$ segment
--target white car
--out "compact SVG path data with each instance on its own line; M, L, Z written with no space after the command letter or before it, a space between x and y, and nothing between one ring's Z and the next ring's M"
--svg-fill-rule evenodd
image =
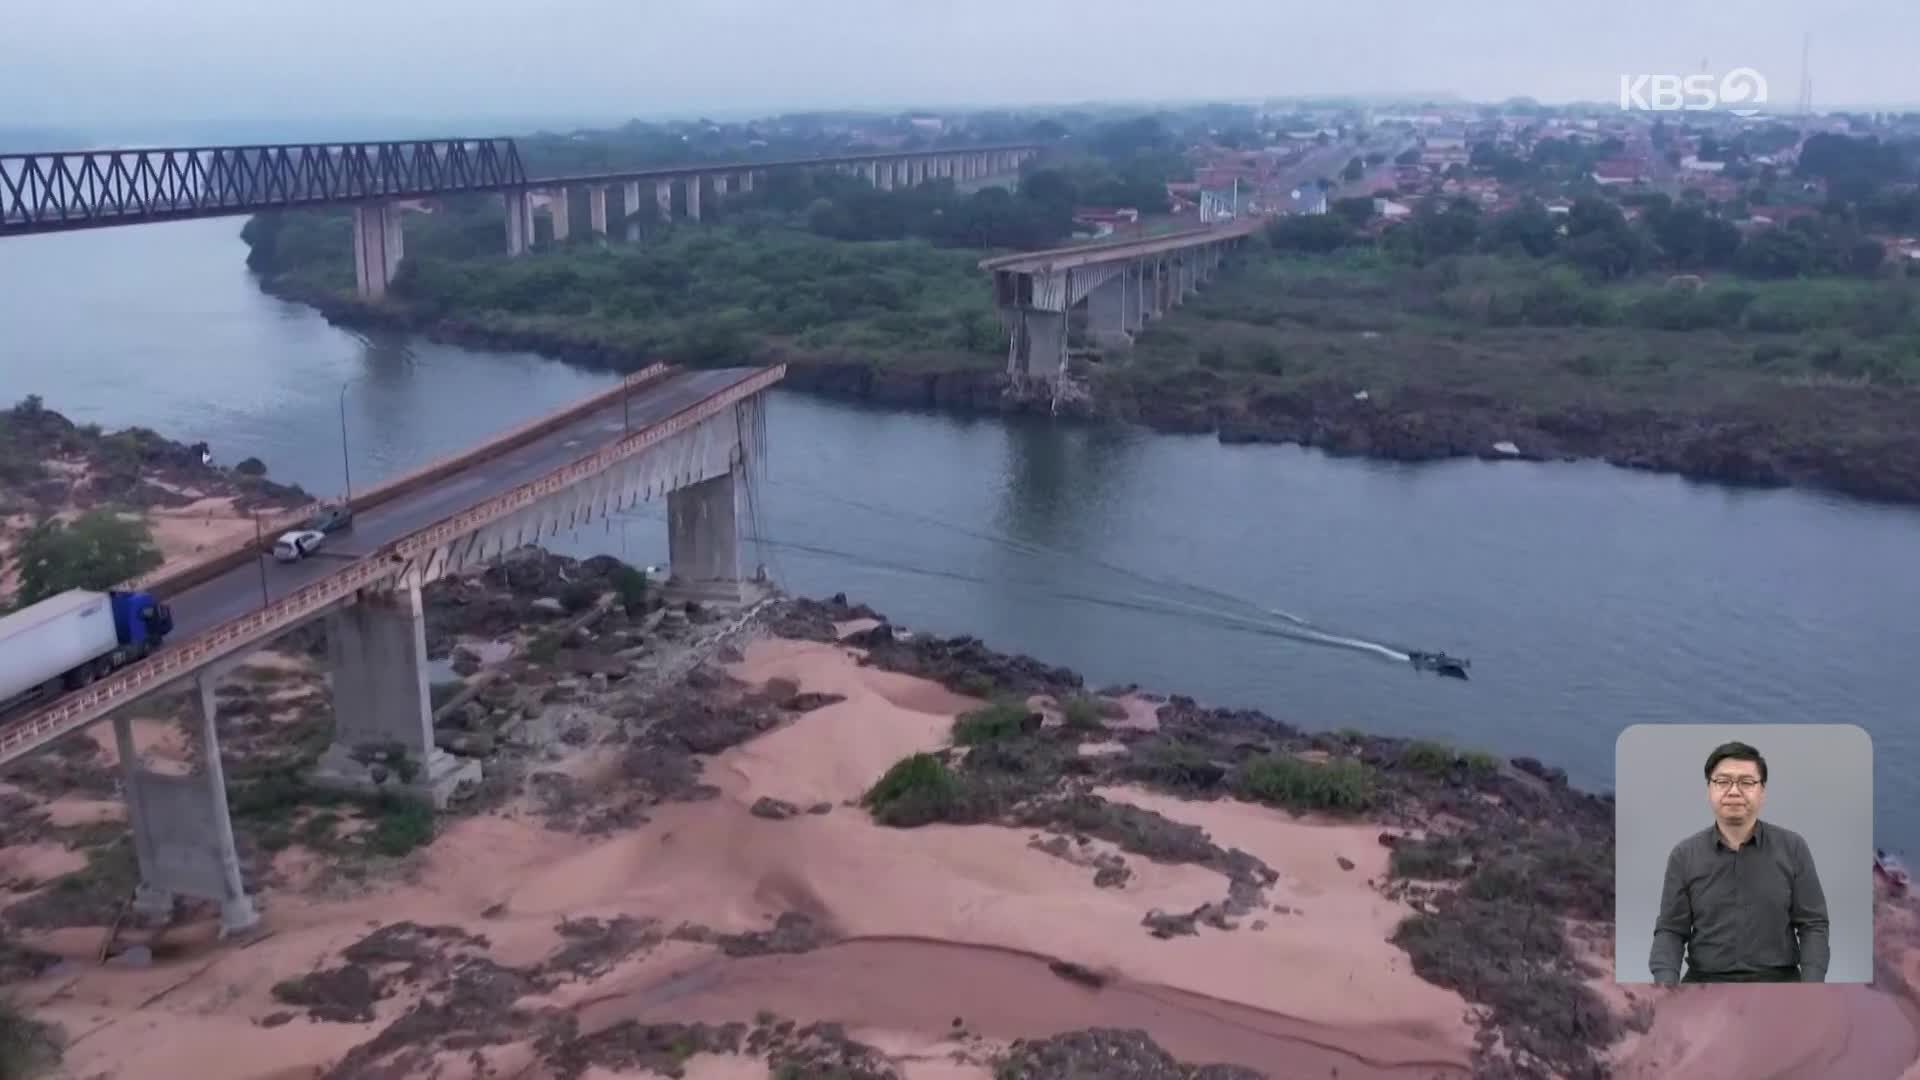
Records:
M280 536L274 545L273 554L276 560L285 563L295 562L316 551L325 540L326 534L318 530L307 529L290 531Z

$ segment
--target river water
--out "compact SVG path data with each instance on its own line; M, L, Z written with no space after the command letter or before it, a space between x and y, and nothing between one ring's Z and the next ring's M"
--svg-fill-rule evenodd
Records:
M1290 447L1225 447L1210 438L889 411L777 392L769 409L770 466L758 497L761 542L746 554L800 594L848 593L911 627L966 634L1076 668L1096 683L1130 681L1215 704L1256 707L1308 729L1351 727L1537 756L1591 787L1611 787L1614 737L1639 722L1850 722L1874 735L1877 840L1913 854L1920 846L1920 512L1795 491L1737 491L1601 466L1463 462L1416 467L1332 458ZM178 440L206 440L222 462L258 455L274 477L325 495L343 488L341 403L353 484L362 486L606 385L608 378L527 354L482 353L415 340L363 337L259 292L245 269L237 219L6 240L0 247L0 398L34 393L79 422L146 425ZM1473 681L1433 679L1372 651L1273 635L1287 619L1245 622L1261 608L1287 613L1352 637L1471 656ZM665 561L664 518L657 507L562 538L565 552Z

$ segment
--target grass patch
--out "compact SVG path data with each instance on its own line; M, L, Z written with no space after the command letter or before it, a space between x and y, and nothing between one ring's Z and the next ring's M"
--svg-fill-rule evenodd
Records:
M956 745L972 746L1019 736L1027 731L1029 712L1024 703L1008 700L1002 700L960 715L953 723L952 738Z
M1287 754L1272 753L1246 760L1231 779L1234 794L1250 800L1294 810L1357 813L1374 806L1377 791L1374 771L1363 763L1349 759L1336 759L1323 764L1304 761Z

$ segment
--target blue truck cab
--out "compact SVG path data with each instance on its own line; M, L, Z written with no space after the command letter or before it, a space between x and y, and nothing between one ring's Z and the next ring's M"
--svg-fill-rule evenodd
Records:
M170 608L161 602L152 593L141 591L114 591L109 594L117 636L122 646L132 650L135 655L144 655L160 648L165 638L174 629Z

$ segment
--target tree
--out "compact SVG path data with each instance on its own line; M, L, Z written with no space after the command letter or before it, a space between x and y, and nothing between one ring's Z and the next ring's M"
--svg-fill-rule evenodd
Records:
M1418 164L1421 158L1421 150L1415 146L1395 156L1394 161L1397 166L1410 166Z
M16 556L20 580L17 600L23 606L74 588L98 590L113 587L161 564L162 558L144 522L125 519L109 511L89 511L67 524L51 517L30 529L20 542Z
M1347 220L1339 214L1320 214L1316 215L1288 215L1276 219L1266 228L1269 241L1276 250L1324 254L1334 251L1352 241L1352 235Z
M1487 250L1498 253L1516 249L1536 258L1553 254L1558 244L1558 225L1553 216L1538 200L1529 198L1516 207L1494 216L1483 231L1482 244Z
M1341 174L1344 180L1351 182L1360 180L1365 175L1365 166L1363 160L1357 156L1350 159Z
M1334 200L1330 207L1331 212L1345 219L1355 226L1363 225L1372 218L1374 211L1374 198L1364 197L1346 197Z

